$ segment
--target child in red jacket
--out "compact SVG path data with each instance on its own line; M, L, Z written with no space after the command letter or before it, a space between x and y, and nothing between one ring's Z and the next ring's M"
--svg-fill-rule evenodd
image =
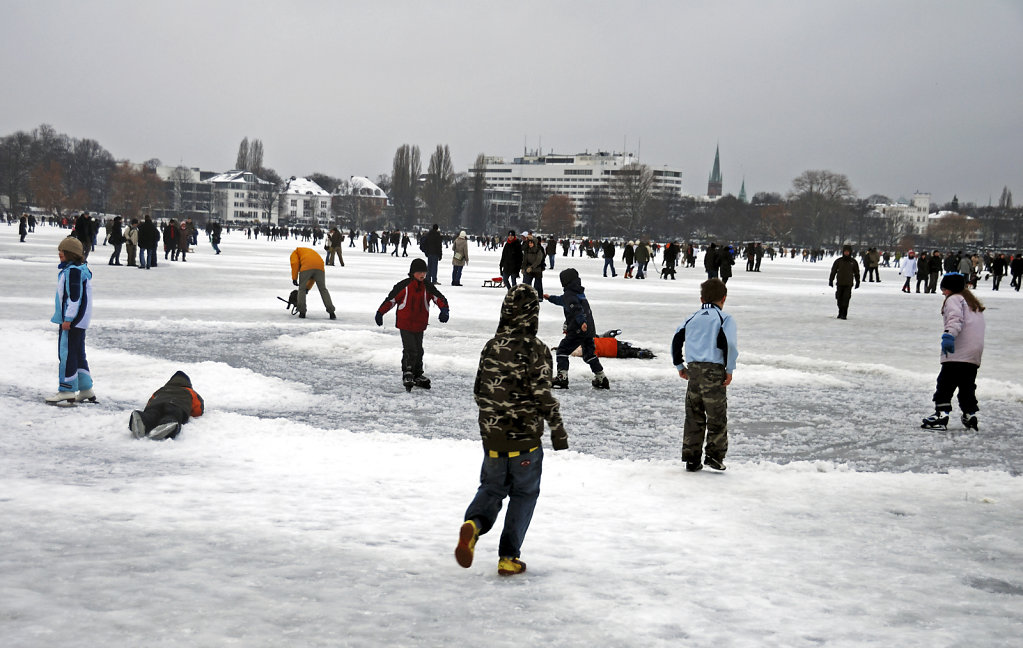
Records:
M382 327L384 314L396 306L396 326L400 332L403 348L402 362L403 384L409 393L414 386L426 389L431 387L430 380L423 373L423 335L429 321L429 302L436 302L440 310L438 320L443 323L448 321L449 315L448 302L432 282L426 281L427 265L423 259L415 259L410 264L409 277L397 283L379 307L375 315L376 324Z

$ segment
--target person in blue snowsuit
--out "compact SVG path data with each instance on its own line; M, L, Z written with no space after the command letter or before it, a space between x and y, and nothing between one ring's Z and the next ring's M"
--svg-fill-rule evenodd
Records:
M79 239L67 236L57 247L60 261L55 299L55 311L50 321L58 325L59 388L57 393L45 399L48 404L56 405L96 400L85 350L86 331L91 320L92 304L91 272L84 259L83 245Z
M560 296L544 294L543 298L554 304L563 307L565 318L565 336L557 348L556 359L558 373L551 383L555 389L568 389L569 358L574 350L581 347L582 357L594 373L592 387L599 389L609 389L609 382L596 355L594 339L596 334L592 313L577 271L573 268L568 268L560 273L559 277L565 293Z

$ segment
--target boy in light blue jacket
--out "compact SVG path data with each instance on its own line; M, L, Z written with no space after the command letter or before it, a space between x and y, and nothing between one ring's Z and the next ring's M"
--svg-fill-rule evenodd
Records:
M694 472L701 470L704 464L716 470L726 470L723 461L728 449L727 428L727 387L731 382L737 358L737 331L734 319L722 310L727 294L726 284L716 277L701 284L701 309L688 318L676 331L671 344L673 363L681 378L688 381L682 455L687 471ZM706 449L704 458L704 443L706 439Z

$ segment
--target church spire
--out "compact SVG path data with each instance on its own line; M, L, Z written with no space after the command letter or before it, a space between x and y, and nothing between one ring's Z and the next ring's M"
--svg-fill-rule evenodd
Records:
M738 196L738 200L746 204L747 200L745 186L745 181L743 176L741 188Z
M723 178L720 169L719 146L716 146L715 158L711 175L708 184L707 195L711 197L718 197L722 195Z

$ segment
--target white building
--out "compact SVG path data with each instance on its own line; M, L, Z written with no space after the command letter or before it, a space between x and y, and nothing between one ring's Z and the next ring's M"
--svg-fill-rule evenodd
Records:
M606 190L611 179L626 167L640 161L631 154L599 152L570 155L551 154L543 155L531 155L515 158L512 163L506 163L501 157L485 157L485 177L488 188L498 193L507 192L518 192L531 186L542 188L545 193L566 195L572 198L580 214L585 214L592 193L597 189ZM654 192L682 197L682 170L675 167L652 167ZM470 169L468 173L473 174L474 169Z
M923 235L927 233L931 194L915 192L912 201L901 200L890 204L874 204L873 209L881 216L892 220L897 224L904 226L908 233Z
M279 203L279 221L289 226L322 226L328 224L331 219L331 195L314 182L306 178L300 178L292 176L286 184L280 195Z
M208 182L213 186L213 199L216 218L222 222L244 224L248 223L277 224L277 188L273 183L259 178L249 171L232 170L209 178Z

